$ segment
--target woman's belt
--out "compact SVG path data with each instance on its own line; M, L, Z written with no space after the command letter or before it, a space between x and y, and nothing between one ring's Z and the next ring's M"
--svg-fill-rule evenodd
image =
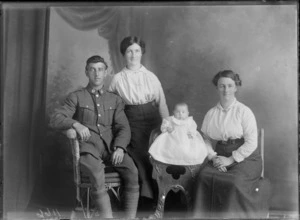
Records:
M143 108L147 108L149 106L157 106L155 101L152 101L144 104L130 105L126 104L125 106L125 110L128 109L141 108L145 107Z
M239 143L245 140L243 139L245 138L235 139L230 139L230 138L226 141L222 140L217 142L219 144L227 145L230 144L234 144Z

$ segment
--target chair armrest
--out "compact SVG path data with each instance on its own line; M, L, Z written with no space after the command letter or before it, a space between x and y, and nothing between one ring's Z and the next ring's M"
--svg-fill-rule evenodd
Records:
M63 133L67 138L72 139L76 139L77 137L77 133L75 129L71 128L67 130L62 131L64 132Z
M79 142L77 138L77 133L75 129L71 128L70 129L62 131L63 135L64 135L69 139L72 151L73 159L73 165L74 177L74 181L77 187L76 196L77 200L80 201L80 195L79 188L78 188L81 183L80 170L79 166L80 152Z

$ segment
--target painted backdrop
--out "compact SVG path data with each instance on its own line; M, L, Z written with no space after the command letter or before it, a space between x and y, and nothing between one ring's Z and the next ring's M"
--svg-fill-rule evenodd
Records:
M214 87L211 82L213 76L219 71L225 69L232 69L241 75L242 85L236 97L251 108L256 116L258 127L265 129L265 176L271 181L273 193L271 200L271 209L294 211L298 211L298 141L297 88L298 84L297 65L297 7L293 5L222 5L199 6L151 6L133 7L145 15L143 38L146 42L146 53L144 57L144 65L156 74L162 83L170 110L177 101L186 101L190 107L190 112L200 128L205 113L216 104L218 98ZM97 30L83 31L76 30L70 26L57 14L55 10L51 10L50 23L47 100L47 115L51 113L60 100L68 93L87 83L84 73L85 62L88 57L95 54L100 54L111 64L107 40L99 36ZM60 166L70 166L70 159L66 152L53 146L53 142L49 141L44 151L59 151L61 156L44 161L44 166L49 167L54 163ZM109 69L111 74L119 70Z

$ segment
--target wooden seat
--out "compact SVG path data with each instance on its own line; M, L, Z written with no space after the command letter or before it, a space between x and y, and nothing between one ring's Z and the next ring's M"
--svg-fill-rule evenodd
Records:
M72 150L73 160L73 165L74 181L76 188L76 205L75 210L79 210L83 212L85 218L91 218L90 201L90 192L92 185L90 181L88 176L86 176L80 171L80 167L79 163L80 155L79 142L77 138L77 132L73 129L69 129L63 132L67 137L69 139ZM115 171L110 167L105 167L105 187L107 191L111 191L118 201L120 201L120 190L122 183L119 173ZM83 202L83 198L84 194L86 197L86 203Z

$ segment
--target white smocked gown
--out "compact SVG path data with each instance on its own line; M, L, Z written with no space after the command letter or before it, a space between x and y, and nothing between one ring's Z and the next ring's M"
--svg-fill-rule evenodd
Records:
M207 148L203 139L201 135L197 130L197 125L191 116L184 120L177 120L174 116L170 116L163 120L161 127L162 133L158 136L150 147L149 152L152 157L156 160L164 163L178 165L191 165L202 164L207 155ZM173 127L174 129L170 134L167 130L167 127Z

